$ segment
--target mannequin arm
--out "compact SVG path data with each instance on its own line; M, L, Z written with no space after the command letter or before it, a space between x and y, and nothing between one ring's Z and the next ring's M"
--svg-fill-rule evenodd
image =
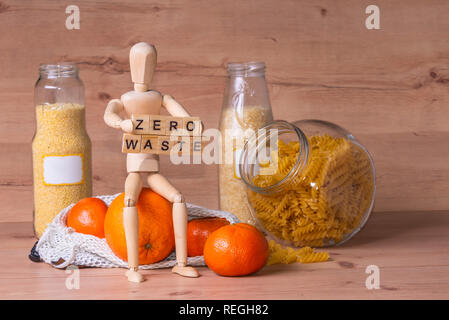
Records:
M181 104L178 103L174 98L169 95L165 95L163 96L162 105L165 107L169 114L175 117L190 117L190 115Z
M117 129L121 129L126 132L133 132L133 125L131 119L123 120L119 114L124 110L124 106L120 99L112 99L108 104L105 111L104 116L104 122L110 127Z
M122 119L119 114L124 110L124 107L122 102L118 99L112 99L108 104L105 111L104 116L104 120L106 124L110 127L117 129L121 128L120 127L120 123L122 122Z
M190 117L190 115L181 104L178 103L172 96L168 95L164 95L163 97L162 104L166 109L169 113L171 115L175 117ZM201 127L200 132L203 132L203 125L201 121L200 126Z

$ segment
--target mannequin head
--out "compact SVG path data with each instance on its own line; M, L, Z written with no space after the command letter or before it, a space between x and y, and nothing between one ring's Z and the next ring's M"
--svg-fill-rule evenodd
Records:
M152 80L157 61L157 53L156 48L152 45L148 44L144 42L141 42L136 44L131 48L130 53L130 69L131 73L132 81L135 85L135 91L147 91L149 84Z

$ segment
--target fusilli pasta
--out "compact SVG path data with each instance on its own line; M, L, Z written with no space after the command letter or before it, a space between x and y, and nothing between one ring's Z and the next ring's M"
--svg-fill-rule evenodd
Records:
M265 229L280 239L286 240L299 247L304 247L308 246L319 247L329 244L337 243L359 226L366 211L369 207L372 199L374 183L370 160L364 151L357 145L345 138L335 138L328 135L317 135L309 138L310 157L307 166L289 181L287 186L282 192L268 195L249 191L249 198L258 219ZM254 177L254 184L259 187L266 187L280 182L291 170L295 164L299 150L299 142L285 142L278 140L277 171L270 175L260 174ZM312 255L303 257L303 262L310 262L325 259L324 254Z
M318 252L314 251L311 247L304 247L300 249L294 249L290 247L283 247L279 244L272 240L269 240L269 248L270 252L268 260L266 265L281 264L288 264L297 262L304 263L323 262L328 260L329 256L327 252Z

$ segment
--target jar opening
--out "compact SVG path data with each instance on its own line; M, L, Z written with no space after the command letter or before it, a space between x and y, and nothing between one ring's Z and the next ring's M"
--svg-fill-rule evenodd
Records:
M227 66L227 71L229 76L241 76L245 77L264 76L265 72L265 63L263 62L256 62L250 61L252 62L236 63L228 63Z
M39 70L40 76L55 77L73 77L78 75L78 67L73 63L63 63L59 64L41 64L39 68Z
M278 120L270 123L251 136L246 143L243 149L240 160L239 165L240 176L246 186L257 193L266 194L281 192L285 186L303 170L307 164L309 156L309 144L307 138L301 129L286 121ZM298 149L295 163L289 171L282 174L280 179L275 183L270 185L261 186L255 183L255 177L262 175L277 175L281 170L281 161L278 156L278 143L289 143L287 142L298 143ZM267 149L270 158L269 162L264 158L267 153ZM276 165L272 166L273 162Z

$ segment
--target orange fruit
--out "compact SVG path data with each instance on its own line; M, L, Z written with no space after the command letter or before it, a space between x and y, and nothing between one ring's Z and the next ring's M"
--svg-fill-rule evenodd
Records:
M84 198L75 204L72 208L68 214L66 223L68 227L72 227L75 231L80 233L93 235L101 238L105 238L104 229L104 222L106 214L108 208L106 204L101 199L95 198Z
M229 225L229 223L226 219L222 218L205 218L203 219L195 219L188 222L187 231L187 240L188 256L190 257L203 255L203 251L205 243L209 235L216 230L224 226Z
M242 223L232 225L224 226L213 232L206 241L204 248L204 258L208 267L218 274L224 276L241 276L250 274L256 272L264 266L267 260L269 251L268 243L263 234L254 227L248 224Z
M172 216L172 206L170 202L155 192L148 188L143 188L140 194L137 205L139 224L139 264L151 264L165 259L173 250L175 246L174 234ZM125 232L123 224L124 192L113 200L107 212L104 227L106 240L112 251L121 259L127 261L127 252Z

